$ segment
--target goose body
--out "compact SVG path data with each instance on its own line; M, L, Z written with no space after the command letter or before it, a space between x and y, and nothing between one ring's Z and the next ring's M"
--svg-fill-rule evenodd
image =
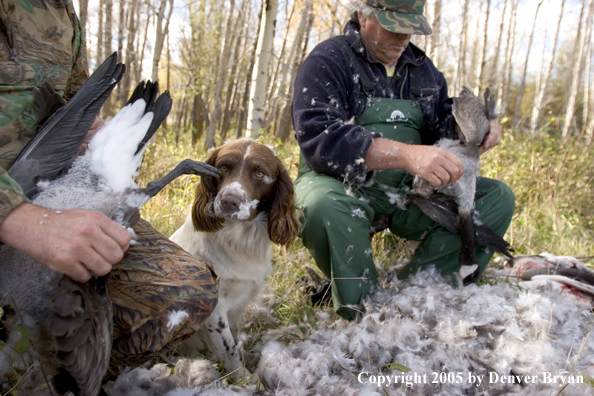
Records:
M509 250L509 244L487 226L474 221L474 204L476 192L476 181L480 171L480 161L479 148L488 135L490 120L496 118L494 97L488 88L485 93L485 104L465 86L459 96L454 101L452 110L458 126L459 140L443 138L438 141L435 145L461 158L464 168L464 172L460 179L454 183L441 186L435 189L424 180L417 176L413 184L413 188L410 193L411 200L428 216L442 225L452 232L461 236L462 245L459 257L460 271L464 284L477 281L479 273L479 267L475 251L475 243L510 257Z

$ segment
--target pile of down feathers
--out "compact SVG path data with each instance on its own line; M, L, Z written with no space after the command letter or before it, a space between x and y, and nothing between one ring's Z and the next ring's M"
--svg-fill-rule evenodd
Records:
M260 357L254 380L243 386L223 386L213 365L205 360L179 360L173 370L163 365L132 370L120 376L107 390L109 396L165 395L170 396L225 395L320 395L328 396L419 395L594 395L594 339L590 334L594 321L590 305L545 285L537 290L525 290L505 282L453 288L433 270L419 273L404 283L388 276L382 289L365 302L365 314L356 322L347 322L320 310L314 318L303 318L303 323L315 320L315 328L308 337L287 343L287 335L300 332L298 325L269 330L250 352Z

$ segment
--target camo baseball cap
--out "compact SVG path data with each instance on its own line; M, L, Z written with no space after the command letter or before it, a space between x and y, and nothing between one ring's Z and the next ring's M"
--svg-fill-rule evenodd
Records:
M365 4L374 8L374 12L381 25L387 30L396 33L406 34L427 35L432 34L432 27L423 14L426 0L362 0Z

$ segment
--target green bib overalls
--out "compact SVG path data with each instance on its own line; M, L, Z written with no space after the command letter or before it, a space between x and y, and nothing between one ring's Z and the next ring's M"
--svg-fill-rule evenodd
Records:
M351 319L355 318L360 300L378 285L369 236L370 226L375 215L384 213L391 214L390 231L400 237L421 242L412 260L397 276L401 279L430 265L435 265L442 275L451 277L459 268L460 238L430 219L414 204L403 205L406 194L412 183L413 177L404 170L399 169L376 172L373 186L352 189L339 180L327 175L312 172L301 157L298 177L295 184L298 205L303 211L301 236L304 244L308 249L319 267L332 282L332 297L335 311L344 318ZM412 106L412 100L381 99L365 110L356 123L369 130L381 132L385 138L409 144L421 144L419 131L422 121L422 114L420 108ZM475 204L480 220L502 236L506 232L512 217L514 205L514 195L508 186L495 180L478 178L476 191L485 193ZM477 258L483 271L487 265L493 253L477 246Z

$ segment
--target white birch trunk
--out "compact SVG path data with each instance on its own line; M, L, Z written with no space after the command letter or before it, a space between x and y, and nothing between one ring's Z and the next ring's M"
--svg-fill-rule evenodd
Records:
M582 122L582 134L585 133L588 121L589 115L589 95L591 83L590 72L591 68L590 66L592 57L591 36L592 24L591 26L591 19L588 24L587 33L587 39L585 47L584 62L584 79L585 81L583 91L583 99Z
M510 85L513 68L513 64L512 59L515 46L515 36L516 20L518 0L512 0L512 7L506 47L506 60L504 64L507 66L504 78L499 86L497 104L498 107L503 105L504 88L506 89L505 97L509 100L509 90L506 88ZM507 106L507 99L504 106Z
M112 12L113 4L112 0L104 0L105 12L104 37L103 38L104 42L103 51L106 58L112 54L112 21L113 23Z
M454 76L454 85L454 95L457 95L461 88L462 84L461 80L463 79L465 58L466 46L466 36L468 13L469 0L464 0L464 4L462 18L463 23L462 26L462 30L460 36L458 60L456 64Z
M441 43L440 42L441 15L442 0L435 0L434 9L434 15L432 27L433 29L433 33L431 36L431 47L430 56L434 62L435 66L439 68L439 59Z
M545 98L546 90L550 82L552 68L556 58L556 52L563 12L566 0L562 0L561 9L558 20L556 30L554 42L550 59L544 70L542 79L543 83L539 91L532 109L530 133L534 135L537 129L544 98Z
M569 130L573 119L577 97L581 64L585 40L585 32L582 32L582 28L587 20L589 20L592 12L592 1L589 2L588 10L588 17L584 19L586 7L586 0L584 0L580 20L578 27L575 47L577 47L576 60L573 66L570 90L565 116L565 120L561 132L562 138L567 138L569 135Z
M247 130L252 138L256 138L259 134L263 126L265 111L264 112L267 81L269 63L271 59L277 10L278 10L278 0L265 0L266 2L262 15L260 31L256 52L256 59L251 82L248 112Z
M169 24L173 8L173 4L174 0L170 0L169 11L167 17L164 16L167 3L168 0L160 0L159 9L156 15L156 33L153 54L151 80L154 81L158 81L159 64L164 42L165 37L168 33ZM165 26L163 28L163 22L165 22Z
M537 6L533 23L533 25L529 41L522 79L518 96L516 100L516 105L512 124L514 128L518 129L520 123L523 117L520 117L521 107L524 92L526 83L528 64L529 59L537 20L540 7L544 0L541 0Z
M221 116L222 94L222 90L225 80L226 70L229 65L228 61L230 56L231 33L233 25L232 21L233 21L232 17L234 9L234 0L230 0L228 11L225 20L225 29L222 47L219 56L219 61L217 73L217 79L215 84L215 88L213 108L210 118L210 123L207 130L205 145L207 149L214 147L216 145L215 138L216 126Z
M499 80L498 72L499 62L499 58L501 51L501 46L504 35L505 19L507 8L508 0L504 0L504 7L502 13L500 25L499 30L499 34L494 58L492 62L488 84L491 88L491 90L495 90L495 86L496 87Z
M477 79L475 85L475 90L477 94L479 94L484 85L485 71L485 67L487 54L488 44L488 28L490 13L490 8L491 0L487 0L486 10L486 14L484 30L484 39L482 51L481 56L479 63L479 71L477 74Z
M98 25L97 39L96 56L96 62L95 69L103 62L103 31L104 9L104 0L100 0L99 4Z
M473 47L471 47L472 57L470 64L469 75L464 74L464 85L470 88L477 87L478 74L477 72L479 68L479 58L482 51L483 37L481 31L481 17L483 8L483 4L482 0L479 3L479 7L476 20L477 18L476 29L474 35L475 38ZM474 71L475 72L471 79L470 73ZM478 94L478 88L475 88L475 94Z

